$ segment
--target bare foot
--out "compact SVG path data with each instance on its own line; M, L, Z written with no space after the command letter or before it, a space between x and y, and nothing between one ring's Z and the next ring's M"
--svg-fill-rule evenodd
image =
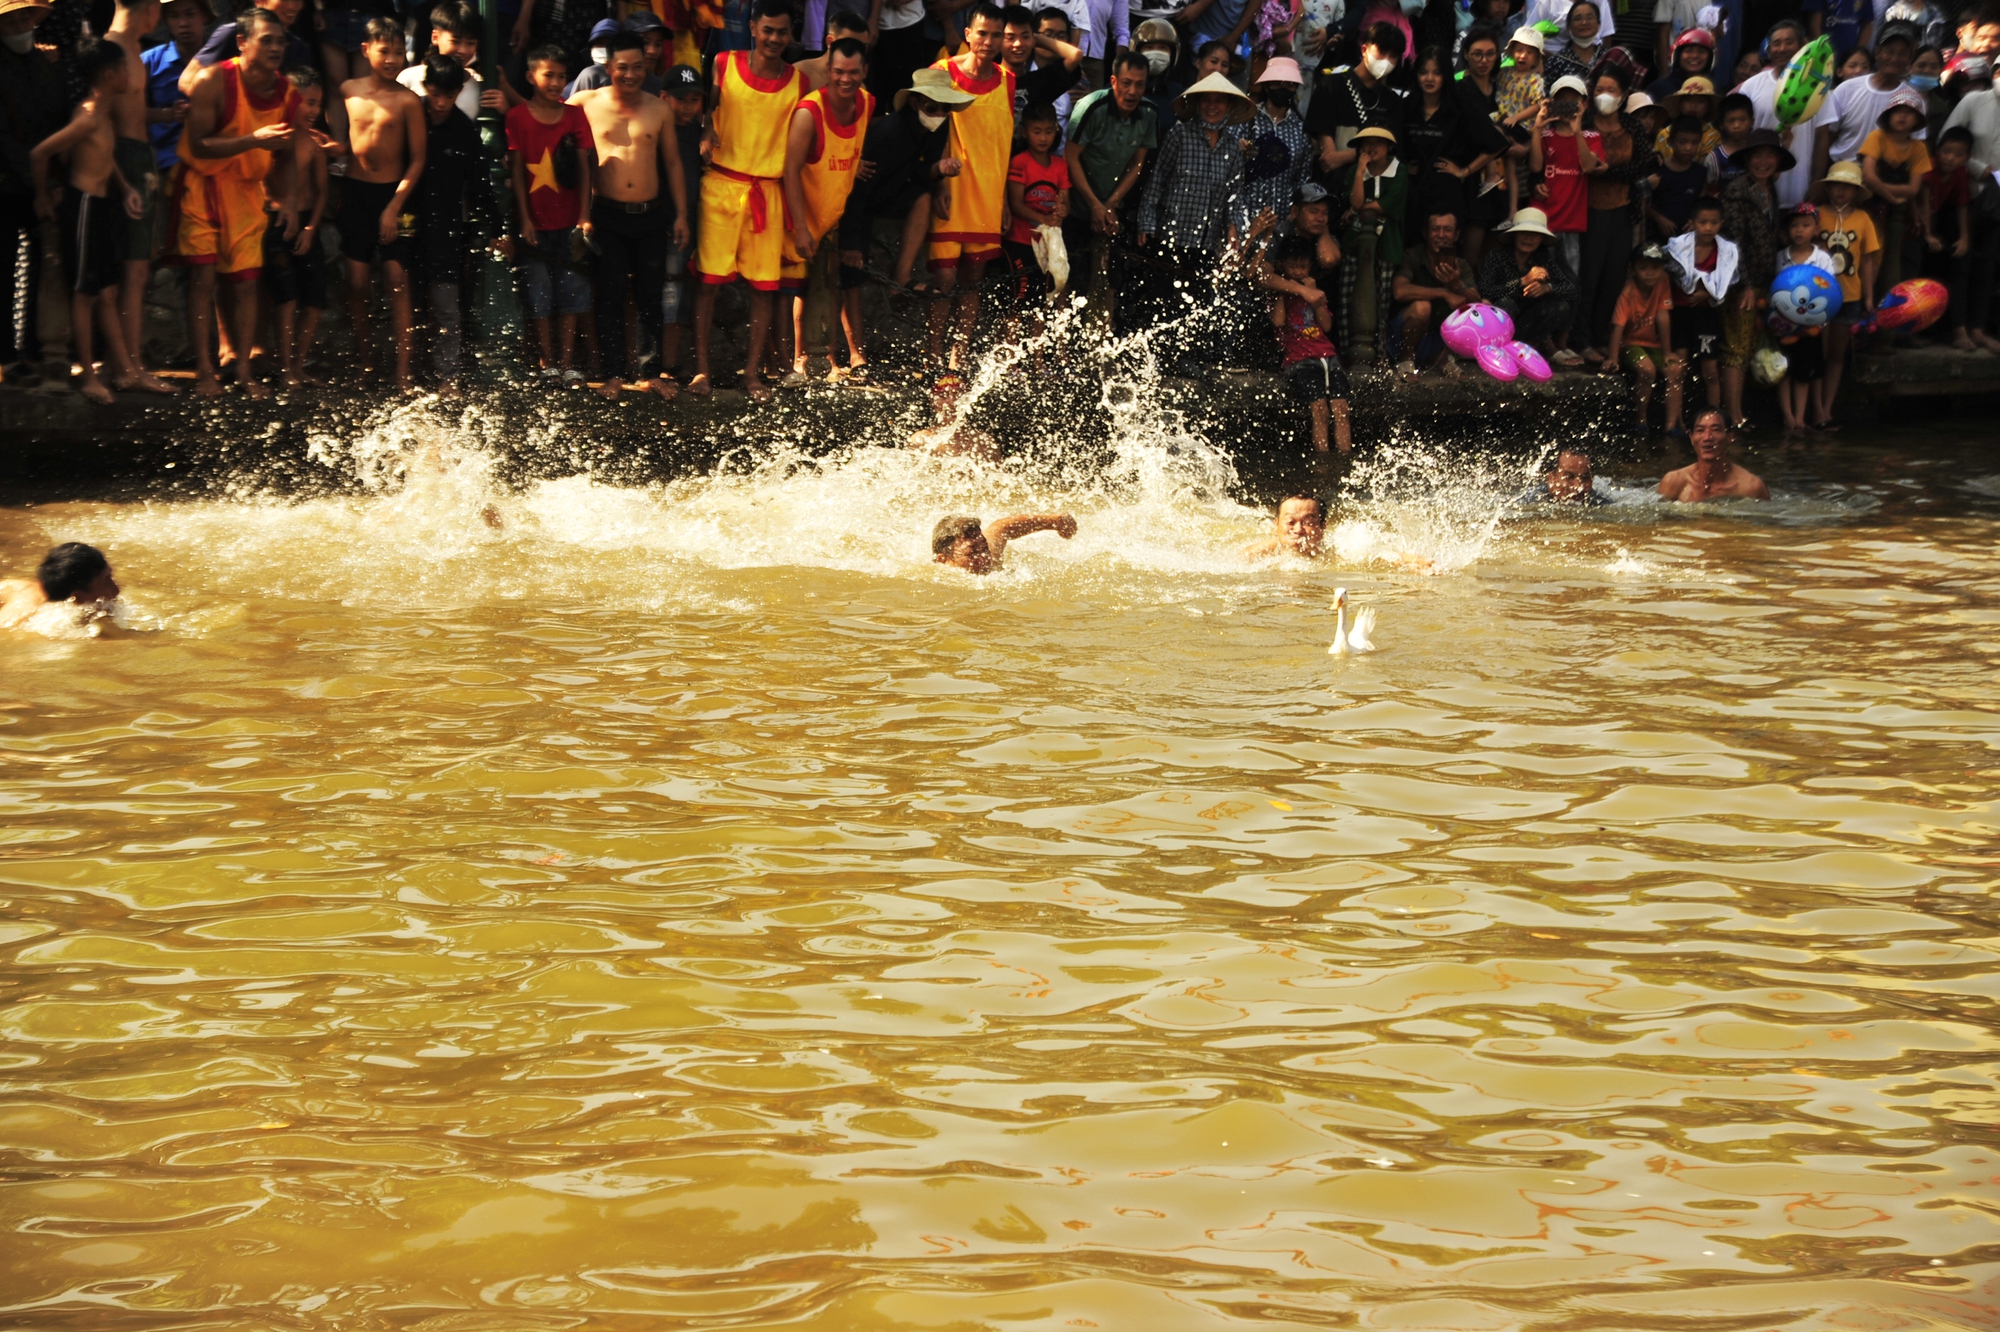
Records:
M679 395L679 385L670 374L644 381L643 387L657 394L669 402L675 401Z
M613 377L605 380L600 384L594 387L592 391L609 400L616 400L621 394L623 387L623 382L619 378Z
M262 401L269 400L272 396L272 391L269 387L258 381L246 379L240 382L246 397L254 401Z
M115 395L95 374L83 376L77 386L80 394L91 401L104 405L115 403Z
M1951 342L1952 349L1963 352L1974 352L1978 350L1978 346L1966 330L1961 328Z
M224 390L218 378L211 374L198 374L195 386L195 391L198 396L206 398L216 398L222 396Z
M687 386L687 391L693 396L700 398L708 398L712 392L712 386L709 374L702 372L692 377Z
M760 378L746 376L744 383L744 390L748 398L753 404L764 405L773 401L775 396L773 390Z
M114 379L114 386L121 391L136 390L159 395L170 396L177 394L177 388L142 370L133 375Z

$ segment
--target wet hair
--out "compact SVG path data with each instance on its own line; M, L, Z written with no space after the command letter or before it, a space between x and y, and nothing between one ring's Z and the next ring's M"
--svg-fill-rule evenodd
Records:
M1696 199L1692 207L1690 216L1706 211L1712 211L1718 214L1722 213L1722 205L1720 199L1715 196L1704 195Z
M1401 30L1388 22L1376 22L1367 29L1361 40L1362 45L1375 47L1378 51L1394 60L1399 60L1408 49L1406 40Z
M751 20L753 24L758 20L783 18L796 30L798 25L793 6L786 0L757 0L751 11Z
M1313 505L1323 524L1327 515L1327 505L1316 496L1296 492L1282 497L1274 510L1274 514L1281 514L1285 505L1294 501L1306 503Z
M288 72L287 77L292 87L303 95L306 91L323 88L322 81L317 71L312 66L298 66Z
M74 61L76 74L86 87L94 87L101 78L110 71L121 68L125 57L124 48L106 39L86 38L78 44Z
M1707 417L1714 416L1727 428L1728 424L1727 414L1721 406L1703 405L1694 411L1688 419L1687 424L1691 430L1696 427Z
M1690 115L1682 115L1676 117L1669 122L1667 129L1669 140L1685 135L1692 135L1699 140L1704 135L1704 123L1699 119Z
M832 42L828 49L829 63L832 56L837 55L858 58L865 66L868 62L868 48L864 42L855 37L842 37Z
M1008 3L1001 10L1003 27L1018 27L1033 30L1038 26L1037 14L1025 5L1017 3Z
M38 568L36 578L49 601L65 601L86 589L98 578L110 570L109 562L101 552L92 546L77 541L56 545L48 551ZM123 50L108 42L102 42L113 47L122 58Z
M524 59L524 68L532 69L535 65L545 63L557 65L567 72L569 63L567 53L560 46L545 43L529 50Z
M1045 123L1060 126L1060 118L1053 103L1042 102L1032 105L1022 114L1021 123L1024 128L1031 124Z
M938 521L933 530L932 547L934 556L949 554L953 546L962 538L971 538L980 535L982 530L981 520L977 516L949 515Z
M1965 147L1969 153L1974 143L1974 139L1970 129L1964 124L1947 127L1939 136L1934 147L1940 148L1950 144L1955 144Z
M1754 105L1749 97L1740 93L1733 92L1723 96L1717 105L1716 118L1718 123L1732 112L1739 111L1754 116L1755 111Z
M644 44L639 35L630 31L622 31L608 35L603 43L604 61L607 69L616 54L625 51L643 52Z
M423 84L427 92L457 96L463 88L467 80L466 70L452 57L434 52L425 59L424 66Z
M967 12L964 26L968 29L977 21L984 19L1004 29L1006 18L1003 9L989 0L978 0Z
M476 9L465 3L447 2L436 6L430 13L430 26L435 31L446 31L456 39L477 40L482 36L483 23Z

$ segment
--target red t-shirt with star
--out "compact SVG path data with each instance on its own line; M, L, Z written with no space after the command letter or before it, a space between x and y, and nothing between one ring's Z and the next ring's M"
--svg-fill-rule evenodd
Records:
M552 124L540 121L526 102L509 110L504 120L508 149L521 153L528 191L527 208L529 219L537 230L561 230L577 225L580 212L580 182L564 189L558 174L559 167L566 172L569 168L561 164L563 138L574 135L587 154L595 149L587 117L580 107L564 104L562 116Z

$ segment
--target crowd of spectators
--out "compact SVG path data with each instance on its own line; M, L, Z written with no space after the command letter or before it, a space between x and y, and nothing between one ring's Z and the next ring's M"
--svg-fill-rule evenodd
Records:
M724 375L709 363L721 288L742 284L741 384L757 402L817 379L867 383L886 307L918 312L922 337L897 364L932 379L957 373L985 342L1035 340L1059 301L1097 334L1152 329L1166 370L1261 362L1283 369L1310 416L1315 446L1347 448L1350 378L1382 383L1474 374L1439 338L1444 319L1473 301L1498 306L1557 371L1627 376L1639 425L1681 432L1687 394L1747 427L1746 379L1777 338L1788 369L1776 397L1784 427L1829 429L1856 326L1904 279L1935 277L1951 297L1933 337L1968 354L1993 354L2000 159L2000 0L1807 0L1802 15L1669 0L1615 14L1598 0L1191 0L1074 0L1037 9L955 0L499 0L499 51L485 51L487 18L459 0L416 11L404 0L263 0L233 16L194 0L0 0L0 379L33 384L41 375L40 274L59 261L77 388L102 401L118 390L174 391L143 365L143 303L155 269L181 270L198 392L314 382L314 339L331 287L343 291L360 372L452 391L463 372L462 327L484 284L512 284L527 369L554 384L708 394ZM1775 326L1766 317L1774 275L1803 262L1832 276L1844 305L1824 329ZM1833 44L1837 83L1805 121L1779 124L1787 62L1821 34Z

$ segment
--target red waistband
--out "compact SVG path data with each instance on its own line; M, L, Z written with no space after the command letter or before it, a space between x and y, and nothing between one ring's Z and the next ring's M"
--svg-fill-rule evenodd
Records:
M764 190L754 189L749 193L748 208L752 234L761 234L766 230L768 223L768 205ZM757 177L719 166L711 165L705 169L726 179L755 185L767 182L777 183L780 177Z

